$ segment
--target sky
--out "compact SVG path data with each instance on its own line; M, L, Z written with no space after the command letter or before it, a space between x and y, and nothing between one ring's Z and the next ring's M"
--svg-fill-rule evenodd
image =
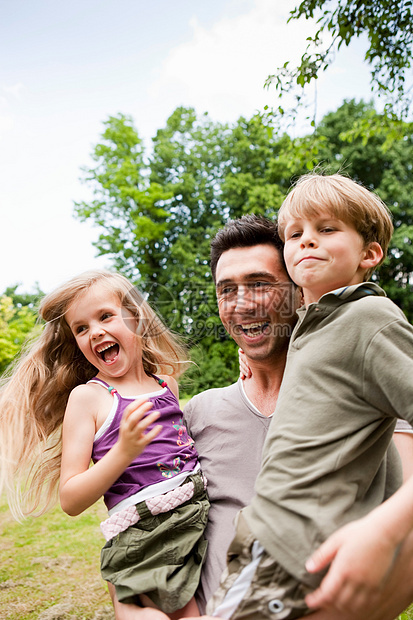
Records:
M19 292L33 292L37 285L46 293L65 280L87 269L110 267L110 258L98 256L92 242L98 239L99 230L74 218L74 201L90 199L90 191L81 181L81 168L92 164L90 155L103 130L103 122L117 113L129 114L148 148L152 137L179 105L194 107L199 115L207 111L215 122L234 122L242 115L248 117L274 102L274 91L264 89L265 78L287 60L298 58L312 27L306 20L286 24L288 13L298 2L291 0L116 0L0 0L0 206L2 239L0 245L0 294L9 286L19 285ZM363 44L359 42L340 52L333 66L317 82L317 118L337 108L345 98L370 99L370 74L363 60Z

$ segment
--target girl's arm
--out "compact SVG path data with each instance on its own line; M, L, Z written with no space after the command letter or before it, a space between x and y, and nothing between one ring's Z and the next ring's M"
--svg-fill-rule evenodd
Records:
M92 386L83 385L73 389L68 402L63 425L63 439L60 490L60 501L63 510L71 516L78 515L96 502L111 486L129 465L160 432L161 426L157 425L145 434L146 429L159 418L159 412L154 412L147 415L153 404L146 401L144 397L135 401L125 409L120 426L118 441L99 462L89 468L95 432L96 406L96 394Z

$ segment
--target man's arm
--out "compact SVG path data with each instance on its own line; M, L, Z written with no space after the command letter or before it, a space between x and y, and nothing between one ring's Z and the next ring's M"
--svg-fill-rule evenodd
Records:
M406 481L413 473L413 430L405 431L404 430L400 432L395 432L393 436L393 440L401 458L402 463L403 475L403 480ZM405 422L406 428L411 427Z
M393 564L383 584L375 593L370 595L358 608L354 607L351 611L338 609L334 605L326 606L322 609L317 610L311 614L311 620L366 620L392 620L402 613L413 601L413 580L407 579L406 575L413 575L413 531L406 538L400 547ZM394 440L402 460L404 480L410 477L413 471L413 433L409 432L395 433ZM200 620L220 620L209 616L202 616Z
M316 564L315 569L319 570L333 560L330 569L318 590L309 596L308 602L311 606L328 605L334 600L334 605L340 605L340 599L344 601L346 588L356 587L351 582L356 575L360 576L364 568L371 576L380 559L380 554L385 555L386 540L396 539L411 520L406 512L410 501L408 488L413 488L413 432L401 432L394 435L394 441L402 459L404 483L402 488L392 497L360 521L349 524L332 535L321 547L321 556L317 550L314 556ZM394 556L394 560L383 580L376 583L367 595L363 585L359 585L356 594L351 597L352 617L359 613L368 613L370 620L392 620L413 601L413 583L405 578L413 569L413 533L406 530L399 538L399 546ZM343 564L338 563L334 567L334 562L339 553L346 553L346 548L354 551L347 577L347 586L342 568ZM370 537L374 543L366 556L367 564L358 552L367 543ZM323 620L328 617L320 611L314 615L314 620ZM359 536L360 546L354 547L355 536ZM379 525L374 526L374 519L377 514L380 518ZM401 515L393 514L394 510L401 510ZM367 531L362 524L367 522ZM343 604L343 609L349 608ZM398 532L399 524L402 529ZM373 560L377 552L377 559Z
M413 601L413 580L407 577L413 574L413 533L411 533L403 543L395 560L387 579L381 588L365 602L364 606L352 611L340 611L333 606L317 610L311 614L311 620L367 620L392 620L400 615Z

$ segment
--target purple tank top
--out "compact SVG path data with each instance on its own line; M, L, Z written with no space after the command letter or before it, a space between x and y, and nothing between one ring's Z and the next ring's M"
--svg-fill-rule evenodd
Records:
M196 466L198 459L193 440L188 436L186 428L183 424L182 415L178 402L175 396L167 386L159 392L155 393L147 399L153 403L152 411L160 411L160 417L148 430L157 424L162 424L163 428L160 433L130 465L116 481L103 497L108 511L123 500L137 493L144 488L170 478L185 471L191 472ZM113 395L117 405L115 412L109 414L112 418L102 434L95 439L92 452L92 459L95 464L111 449L118 439L120 421L127 405L134 401L136 397L122 397L116 390ZM109 389L109 385L100 379L95 378L91 381L98 383Z

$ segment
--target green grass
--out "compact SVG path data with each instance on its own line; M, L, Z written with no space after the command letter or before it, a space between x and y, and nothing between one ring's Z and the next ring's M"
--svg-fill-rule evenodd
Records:
M85 620L109 618L112 612L110 598L105 584L100 575L99 563L100 549L104 542L99 527L100 521L106 517L104 505L100 502L79 517L73 518L67 516L57 507L46 515L41 517L28 519L21 524L14 521L5 504L0 503L0 618L7 620L31 620L38 619L46 609L58 604L64 606L60 615L54 614L51 608L47 617L51 620L58 617Z
M58 506L42 517L28 519L21 524L14 521L5 503L0 503L0 619L7 620L107 620L113 617L112 607L105 583L101 580L99 565L100 549L104 542L99 527L100 521L106 518L106 509L101 501L77 518L67 517ZM413 620L413 604L407 611L399 616L398 620Z

